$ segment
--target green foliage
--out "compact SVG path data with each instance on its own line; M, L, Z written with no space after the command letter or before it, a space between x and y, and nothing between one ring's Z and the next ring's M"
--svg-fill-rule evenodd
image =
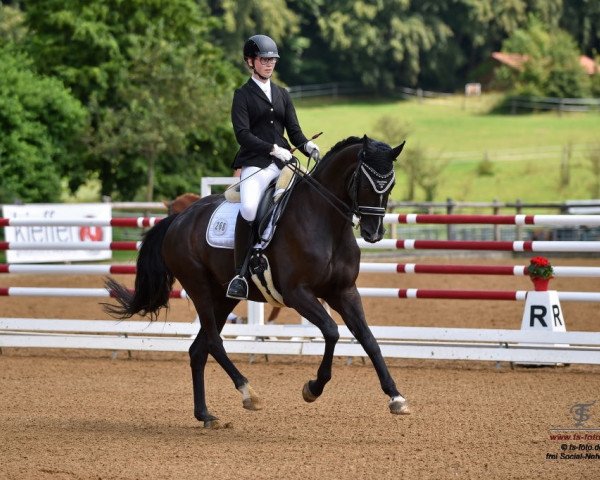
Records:
M494 166L492 161L491 161L487 152L485 152L483 158L477 165L476 172L478 176L494 176Z
M434 156L420 145L411 143L410 136L414 129L410 124L399 121L393 116L388 114L382 116L375 122L372 137L394 146L407 139L408 147L404 149L398 164L399 168L406 177L406 200L416 200L417 186L423 191L426 201L433 200L441 181L443 171L448 163Z
M31 62L25 55L5 46L0 48L0 133L0 179L0 202L12 202L16 201L43 202L59 200L61 190L61 177L76 178L80 173L77 162L80 151L77 141L86 124L86 112L81 105L58 80L41 76L33 72Z
M501 77L511 83L516 94L528 96L557 97L588 97L591 93L591 86L589 77L581 67L579 63L579 52L577 46L571 36L565 31L556 29L552 30L534 17L530 17L528 25L524 28L518 30L503 43L503 51L510 53L516 53L527 56L521 71L509 70L504 66L500 73Z
M382 0L375 5L366 1L349 2L339 0L326 3L322 8L317 21L321 34L333 52L337 53L340 64L345 65L363 85L388 89L404 84L415 85L422 69L421 56L445 49L453 32L438 14L422 11L428 8L422 4L415 4L411 8L411 2L400 0Z
M24 24L24 17L21 11L15 7L0 5L0 45L11 43L18 43L25 37L27 30Z
M600 50L600 30L597 25L600 25L600 3L596 0L563 0L563 8L560 17L559 23L561 27L567 31L576 41L580 50L589 56L594 57ZM543 0L538 1L543 2Z
M223 61L222 52L211 43L211 30L216 24L204 3L191 0L142 0L91 2L80 0L38 0L26 9L27 23L34 34L28 40L27 45L40 71L60 77L87 106L90 112L92 127L86 139L88 154L82 159L90 177L97 173L102 184L102 194L124 199L136 198L144 184L147 198L153 198L155 183L157 193L163 193L162 180L155 172L168 171L172 163L183 164L180 158L193 150L196 133L202 129L212 141L211 156L219 160L221 173L227 171L231 158L226 156L232 149L223 149L222 126L228 122L229 103L234 84L238 84L238 74L229 63ZM197 185L199 179L191 176L200 170L196 168L181 172L187 186Z
M122 107L108 110L99 124L97 142L92 145L97 156L108 159L116 155L118 162L113 162L112 176L115 180L115 189L123 194L135 193L142 185L146 183L146 200L152 200L155 184L158 193L165 193L162 184L172 185L173 180L167 181L160 176L155 176L155 170L169 172L173 164L183 167L179 172L182 186L191 187L190 180L194 181L197 190L198 177L189 177L189 173L198 172L197 168L191 169L186 164L190 161L178 157L188 156L188 144L195 132L208 132L210 137L220 135L228 117L231 93L236 85L236 77L226 63L220 62L220 52L205 45L201 51L197 45L181 46L165 39L164 27L160 24L149 27L146 35L138 37L128 53L131 59L128 82L117 89L116 95L121 101ZM221 160L222 149L217 149L206 156L216 156Z
M413 129L410 124L397 120L394 116L387 114L388 115L383 115L375 122L373 138L376 138L393 146L408 138Z
M218 40L217 44L223 47L229 58L235 63L242 66L243 62L242 47L246 39L255 34L266 34L272 37L280 48L288 38L296 36L300 19L293 9L288 6L289 1L283 0L217 0L211 3L211 13L221 19L221 24L216 36ZM292 55L284 49L280 52L284 58L291 60Z
M600 198L600 143L598 142L591 145L588 153L587 158L589 169L589 179L591 180L589 184L589 190L590 198Z

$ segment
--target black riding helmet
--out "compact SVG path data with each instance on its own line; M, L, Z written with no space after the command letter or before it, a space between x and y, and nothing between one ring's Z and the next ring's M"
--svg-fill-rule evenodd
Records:
M276 43L268 36L259 34L251 37L245 42L243 50L244 59L258 57L279 58L278 49Z

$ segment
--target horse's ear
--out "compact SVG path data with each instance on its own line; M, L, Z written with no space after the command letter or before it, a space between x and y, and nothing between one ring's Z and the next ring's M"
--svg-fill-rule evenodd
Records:
M396 147L392 149L391 154L392 159L395 161L402 151L406 142L404 140L401 144Z
M369 142L369 139L366 134L363 137L362 141L363 143L363 149L366 150L368 146Z

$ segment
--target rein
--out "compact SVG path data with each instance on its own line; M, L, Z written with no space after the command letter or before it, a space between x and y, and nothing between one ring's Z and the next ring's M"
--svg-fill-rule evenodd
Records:
M347 205L328 190L311 176L302 170L295 164L287 164L291 167L295 174L300 176L301 180L306 182L310 186L326 201L345 219L352 224L353 228L355 225L353 219L354 211L346 206Z

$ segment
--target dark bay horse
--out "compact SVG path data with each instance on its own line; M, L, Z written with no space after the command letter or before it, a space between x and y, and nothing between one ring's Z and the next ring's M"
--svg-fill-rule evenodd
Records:
M305 401L312 402L320 396L331 377L334 348L339 338L338 327L318 299L322 298L338 313L369 356L378 375L382 389L389 397L389 410L396 415L408 413L407 401L398 390L389 372L378 345L367 324L356 284L361 254L353 233L353 215L360 219L360 234L367 242L376 242L384 236L383 217L390 192L394 184L394 161L402 150L404 143L394 148L366 137L351 137L338 143L294 189L287 210L281 219L274 237L264 252L270 262L274 283L285 303L320 329L325 342L325 351L315 379L305 383L302 394ZM209 353L227 373L242 396L244 408L255 410L260 408L260 399L227 355L220 334L228 315L239 301L225 297L227 285L234 273L233 250L213 248L206 242L206 231L212 212L225 200L222 194L203 197L178 214L167 217L146 233L138 257L134 293L110 278L106 284L120 305L105 305L105 309L115 317L126 318L138 313L155 318L160 309L168 305L170 292L176 277L192 300L201 322L201 328L189 350L194 396L194 416L208 428L218 428L219 420L208 411L205 398L204 371ZM258 289L250 281L249 300L265 302Z

